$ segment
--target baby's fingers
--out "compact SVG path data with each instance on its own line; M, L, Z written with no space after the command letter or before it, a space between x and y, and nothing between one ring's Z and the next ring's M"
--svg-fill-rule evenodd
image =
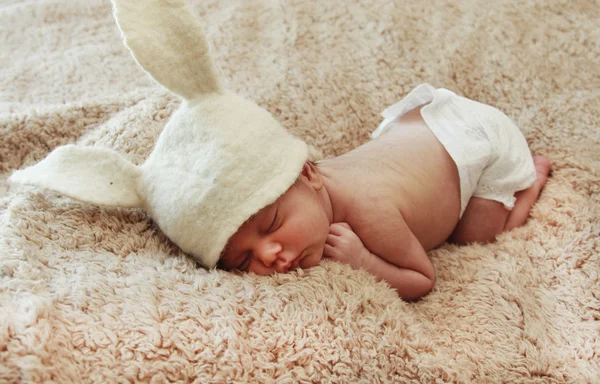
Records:
M341 235L349 230L352 231L351 227L346 223L345 222L341 222L339 223L335 223L330 225L329 230L330 234L335 234L333 235L341 236Z
M336 259L337 253L334 247L328 244L325 244L323 252L323 256L326 258Z
M326 241L326 245L329 245L333 247L337 246L340 242L340 238L336 235L334 235L330 233L331 234L328 234Z

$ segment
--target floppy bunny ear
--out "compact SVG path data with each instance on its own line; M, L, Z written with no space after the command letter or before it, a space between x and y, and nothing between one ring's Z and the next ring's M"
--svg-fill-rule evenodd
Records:
M124 38L126 46L130 49L139 65L159 83L174 93L188 100L200 95L213 92L221 92L222 88L215 68L210 56L209 48L201 25L191 13L183 0L113 0L115 18Z
M66 145L56 149L42 161L31 167L16 172L9 178L9 182L15 182L34 185L53 190L78 200L96 204L131 208L142 207L143 202L138 195L136 188L137 180L140 174L139 169L134 165L115 152L107 149Z

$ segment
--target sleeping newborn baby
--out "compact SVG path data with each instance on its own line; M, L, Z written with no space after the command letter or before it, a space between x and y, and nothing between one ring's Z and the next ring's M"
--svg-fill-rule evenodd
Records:
M315 164L306 162L296 182L276 201L262 209L243 224L227 243L219 262L221 268L255 272L259 274L284 273L295 268L307 268L317 265L323 257L361 268L386 281L406 300L418 299L432 289L435 279L434 268L426 252L449 240L459 244L491 242L500 233L522 225L546 182L550 169L550 162L542 156L532 157L526 142L518 127L505 115L495 108L458 96L450 91L423 84L415 89L405 99L384 111L385 120L373 134L373 140L341 156Z
M221 267L266 274L317 265L324 256L363 269L389 282L403 299L417 299L432 289L436 274L426 252L449 240L459 243L492 241L497 234L523 224L546 181L551 166L544 157L533 158L519 129L501 111L461 97L447 90L421 84L402 101L385 111L383 124L373 133L374 140L342 156L311 164L307 144L290 134L267 110L225 89L214 65L202 26L183 0L112 0L114 15L126 45L142 69L182 101L177 111L171 116L146 160L138 166L114 149L70 144L56 148L38 164L14 172L9 182L43 187L92 204L144 209L169 238L200 265L207 268Z

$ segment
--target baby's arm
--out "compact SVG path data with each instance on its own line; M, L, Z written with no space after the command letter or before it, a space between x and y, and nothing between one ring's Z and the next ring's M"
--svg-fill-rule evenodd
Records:
M387 281L398 293L402 299L409 301L418 299L430 292L433 287L435 280L435 275L432 268L431 274L427 275L420 271L397 266L370 252L371 257L368 263L365 267L365 270L378 277ZM431 264L430 260L426 261Z
M330 228L330 234L325 251L325 256L350 264L355 268L362 268L374 275L387 281L398 293L405 300L415 300L427 294L433 287L435 280L435 274L434 267L424 249L404 221L401 218L399 222L392 223L388 222L385 226L370 226L370 231L363 231L365 236L362 240L354 233L349 225L344 223L333 224Z

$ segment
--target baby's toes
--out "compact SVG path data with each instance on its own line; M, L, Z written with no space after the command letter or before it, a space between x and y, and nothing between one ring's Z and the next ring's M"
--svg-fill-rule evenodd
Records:
M538 177L546 177L548 176L550 172L552 167L550 161L544 156L534 156L533 159L536 170Z

